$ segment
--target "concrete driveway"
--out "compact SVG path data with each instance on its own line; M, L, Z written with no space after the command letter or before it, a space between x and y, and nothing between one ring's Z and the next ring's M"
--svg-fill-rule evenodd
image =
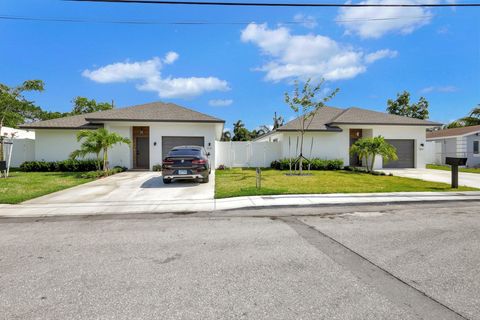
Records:
M391 173L396 176L409 178L413 178L436 182L451 183L451 172L449 171L429 169L385 169L380 171ZM480 188L480 174L467 173L459 172L459 185L477 188Z
M174 204L179 205L184 205L187 210L196 204L200 204L204 201L212 202L214 195L214 171L212 171L210 181L206 183L199 183L192 181L176 181L167 185L163 184L161 173L157 172L141 172L129 171L54 193L27 201L21 204L43 206L47 205L53 210L57 210L63 207L71 209L78 214L90 212L93 207L96 212L112 211L110 210L134 212L155 211L157 207Z

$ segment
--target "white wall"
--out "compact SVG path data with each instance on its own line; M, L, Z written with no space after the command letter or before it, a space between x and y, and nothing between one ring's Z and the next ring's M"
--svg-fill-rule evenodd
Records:
M131 126L146 126L150 127L149 139L150 145L150 169L154 165L162 163L162 136L201 136L205 137L205 148L210 154L211 167L215 167L215 141L220 139L223 128L223 123L190 123L156 122L108 122L103 125L109 130L120 134L131 139ZM131 168L133 160L133 154L130 146L120 145L113 147L109 158L111 166L119 165Z
M9 145L5 144L4 149L5 160L8 161L8 157L9 155L7 151L12 150L12 153L10 167L19 167L23 162L28 161L32 161L36 158L34 158L35 149L34 151L35 145L35 140L31 139L13 139L13 148L11 149Z
M35 160L40 161L59 161L68 159L71 152L79 148L80 144L77 140L76 136L79 130L42 129L38 129L34 132L36 133L35 148Z
M215 143L216 155L215 161L216 166L223 165L230 167L269 167L272 161L282 158L282 145L278 142L240 142L236 141L228 142L222 142L218 141Z

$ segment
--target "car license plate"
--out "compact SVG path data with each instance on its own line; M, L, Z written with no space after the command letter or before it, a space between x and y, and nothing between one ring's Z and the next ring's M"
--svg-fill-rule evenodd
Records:
M178 170L178 174L181 175L187 175L188 174L187 170Z

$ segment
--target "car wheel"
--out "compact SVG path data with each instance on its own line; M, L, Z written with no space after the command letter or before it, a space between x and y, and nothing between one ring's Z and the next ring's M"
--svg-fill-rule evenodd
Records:
M170 179L165 179L164 177L163 182L165 184L170 184L172 180Z

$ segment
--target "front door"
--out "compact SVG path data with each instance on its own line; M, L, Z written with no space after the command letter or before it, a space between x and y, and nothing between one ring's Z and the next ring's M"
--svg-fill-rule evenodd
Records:
M350 139L349 147L350 145L350 147L357 141L362 138L362 129L350 129L349 133ZM350 154L350 166L362 166L362 160L355 154Z
M136 137L136 168L141 169L149 169L149 138L147 137Z

